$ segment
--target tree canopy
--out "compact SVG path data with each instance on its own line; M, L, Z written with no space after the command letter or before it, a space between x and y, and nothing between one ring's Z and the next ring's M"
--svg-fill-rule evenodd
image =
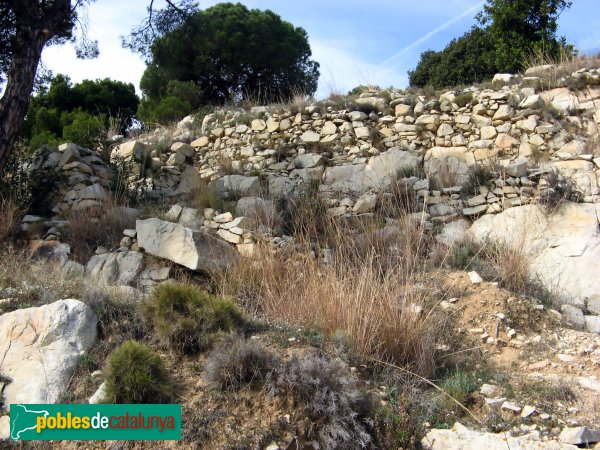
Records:
M46 45L57 44L71 41L79 43L76 48L79 57L94 57L98 52L97 42L88 40L85 33L80 33L79 39L75 39L77 30L84 31L80 17L82 7L94 0L54 0L50 1L28 0L0 0L0 81L7 81L0 103L0 175L2 173L19 133L19 129L27 111L30 96L33 88L42 51Z
M95 146L99 133L109 127L109 118L118 123L118 130L122 133L132 124L139 102L133 84L108 79L96 80L85 80L80 83L73 84L67 76L59 74L50 81L49 88L32 98L23 126L21 136L34 147L47 143L54 143L65 139L86 146Z
M487 0L483 10L476 17L479 24L459 38L452 41L441 51L437 52L430 50L423 53L417 67L409 73L410 84L419 87L429 84L436 88L440 88L468 83L479 82L486 78L491 78L495 73L504 72L513 73L523 69L527 60L537 53L549 59L559 59L561 52L573 53L574 49L566 43L565 39L556 36L558 18L562 12L571 6L571 2L566 0Z
M82 58L98 56L97 42L89 40L85 32L85 20L81 20L83 7L95 0L0 0L0 83L6 81L5 88L0 99L0 176L2 176L19 134L21 126L27 112L36 77L39 77L38 67L43 49L48 45L74 42L77 55ZM167 7L158 11L154 6L155 0L149 0L148 15L143 25L131 34L139 48L144 48L144 43L151 42L154 35L159 35L187 18L190 10L196 7L190 0L165 0Z
M312 94L316 91L320 65L311 59L311 52L306 31L283 20L270 10L247 9L243 4L223 3L194 13L176 28L159 37L152 43L149 64L141 80L141 87L146 99L145 108L157 107L165 97L174 97L193 106L197 104L219 104L248 97L263 102L290 98L296 93Z

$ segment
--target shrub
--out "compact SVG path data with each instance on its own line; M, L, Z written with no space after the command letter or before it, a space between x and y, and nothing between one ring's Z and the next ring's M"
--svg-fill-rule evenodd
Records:
M476 165L469 168L468 176L467 180L462 187L462 193L465 195L478 195L480 187L489 185L490 181L494 179L495 175L490 168L482 165Z
M279 370L272 386L275 392L284 392L293 396L295 400L303 404L303 410L312 421L322 423L318 432L319 441L324 449L347 449L364 448L371 443L372 439L367 430L367 418L372 409L369 399L359 390L357 378L342 364L311 354L301 359L294 357Z
M106 371L106 388L105 403L137 404L169 403L175 399L175 386L160 356L149 348L138 342L131 340L124 343L113 352L108 359Z
M75 111L68 114L70 123L63 128L63 140L75 143L84 147L95 150L103 147L107 137L107 128L106 124L107 120L103 115L97 116L81 111Z
M232 339L226 339L212 351L206 362L205 379L209 385L215 388L232 391L238 390L245 385L255 382L264 381L277 367L279 363L278 359L255 342L236 337Z
M54 147L59 145L59 138L53 133L49 131L45 130L32 136L29 140L28 145L30 149L35 150L44 145L54 146Z
M485 256L484 251L481 245L472 239L466 239L454 244L451 249L448 258L448 263L451 267L464 270L469 270L479 265L482 258Z
M577 203L581 201L584 195L579 190L574 180L561 174L558 170L554 170L547 174L545 179L547 184L540 194L540 202L549 214L557 210L565 201L569 201Z
M18 228L19 221L24 213L19 207L18 203L11 197L4 198L0 194L0 243L4 243L9 239L13 237Z
M309 242L314 240L321 241L326 241L331 238L330 234L331 224L328 215L328 206L325 199L319 192L319 187L318 183L309 183L302 186L293 194L279 197L275 199L276 207L282 219L283 230L286 234L291 235Z
M455 98L455 102L459 107L463 107L472 102L473 98L473 94L470 92L465 92L467 93L462 93L456 96Z
M142 302L142 314L146 321L151 324L159 340L165 345L185 353L192 353L206 349L212 344L216 334L220 332L231 332L235 327L243 325L245 321L240 311L232 301L225 298L217 297L208 293L199 291L195 287L179 283L166 283L158 287L151 296Z
M160 101L156 102L146 99L141 100L138 112L139 117L147 124L151 123L156 124L163 124L176 121L181 119L187 115L192 111L192 105L187 101L172 95L161 98Z
M329 266L308 254L310 247L288 259L284 253L274 254L267 248L260 247L255 259L243 259L225 275L221 283L223 292L234 294L248 310L295 325L315 327L328 334L343 333L350 337L351 350L357 355L390 361L410 367L414 371L425 376L431 376L435 367L436 343L444 336L447 317L440 316L433 307L438 300L429 288L412 288L421 275L419 271L424 263L418 254L424 245L418 231L395 233L387 240L380 229L355 241L347 235L340 234L341 241L332 245L333 261ZM422 316L414 311L423 310Z
M440 388L447 394L460 403L463 404L467 403L468 396L477 390L480 385L480 383L477 378L477 374L460 370L456 370L448 375L441 383ZM455 406L450 400L446 398L448 401L448 406Z

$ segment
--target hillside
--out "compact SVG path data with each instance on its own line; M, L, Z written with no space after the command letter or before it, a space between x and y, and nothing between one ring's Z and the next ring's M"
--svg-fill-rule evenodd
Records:
M182 442L160 442L161 448L425 448L582 448L600 441L600 281L594 275L600 268L600 67L537 67L522 75L497 74L493 83L436 93L366 89L360 95L323 101L221 109L135 136L116 136L109 155L72 144L40 148L22 170L37 181L30 212L3 202L0 271L0 382L1 393L0 439L7 439L10 403L182 403L183 412ZM119 371L136 370L133 352L153 352L157 375L151 386L123 383ZM95 442L93 448L154 448L155 443ZM91 448L88 442L71 442L67 448ZM148 350L137 350L129 340L144 344Z

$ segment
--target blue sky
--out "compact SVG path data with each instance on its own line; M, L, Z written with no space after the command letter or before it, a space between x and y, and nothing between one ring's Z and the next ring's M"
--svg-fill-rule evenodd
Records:
M476 23L474 17L484 2L476 0L376 0L369 2L362 0L308 0L302 1L284 0L240 1L250 8L271 9L284 19L305 29L308 33L314 59L321 63L321 77L316 97L324 98L332 91L345 92L360 84L402 87L407 86L407 71L416 66L420 53L428 49L440 50L452 39L461 35ZM51 47L44 50L43 61L47 67L57 73L65 73L75 81L108 77L132 83L137 86L145 66L138 56L121 47L119 36L125 34L143 19L148 0L98 0L88 8L90 36L100 43L100 58L90 61L76 60L72 46ZM561 16L559 35L564 35L584 53L600 53L600 0L574 0L572 8ZM219 2L199 0L202 9Z

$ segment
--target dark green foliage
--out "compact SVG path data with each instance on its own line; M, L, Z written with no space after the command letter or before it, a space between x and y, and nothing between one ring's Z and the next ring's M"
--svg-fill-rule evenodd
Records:
M88 148L94 149L103 143L112 118L113 122L118 121L114 128L114 133L124 133L127 127L132 124L139 102L133 85L108 79L92 81L88 80L73 85L68 77L60 74L51 80L49 88L32 99L21 132L21 137L28 142L30 148L34 150L43 144L54 145L58 142L71 141Z
M66 176L50 169L39 169L47 158L49 153L47 147L42 147L32 154L28 154L23 147L18 147L10 155L3 175L0 179L0 197L11 198L16 201L20 209L35 215L48 216L52 215L51 207L55 202L59 193L58 187L66 182Z
M144 345L133 340L124 343L113 352L108 359L106 370L106 395L104 401L108 403L135 404L169 403L175 400L175 391L174 384L160 356L149 348Z
M154 101L147 99L142 99L138 113L141 120L145 122L146 125L151 124L167 124L179 120L192 112L192 107L190 103L174 96L162 97L159 101Z
M486 78L490 78L497 72L497 68L494 64L489 62L485 55L489 54L492 50L492 45L487 31L480 28L475 27L459 38L452 40L444 50L437 52L429 50L423 53L417 66L413 71L409 71L409 79L412 86L422 87L430 85L438 89L464 84L482 81Z
M229 332L245 324L245 320L237 306L230 300L199 291L193 286L177 283L166 283L159 286L150 297L143 301L141 306L143 318L153 327L156 336L163 344L182 352L189 354L204 350L211 346L216 335L222 332Z
M477 17L480 26L476 26L459 38L452 40L448 46L439 52L430 50L423 53L417 66L413 71L409 71L410 85L420 87L431 85L438 89L457 85L479 82L491 78L496 72L513 73L523 70L525 62L534 54L540 54L549 59L559 59L561 53L574 54L574 48L567 44L565 38L556 38L557 19L563 11L571 7L571 2L564 0L487 0L484 10Z
M101 147L106 137L106 117L103 115L93 115L81 110L66 115L70 124L63 126L63 140L76 143L86 148L95 149Z
M318 440L324 449L348 449L365 448L371 443L372 438L368 431L368 417L372 411L371 401L358 389L358 379L342 364L316 355L310 354L301 359L294 357L278 371L276 378L272 384L272 388L276 393L281 392L293 395L294 399L302 404L305 413L312 420L321 424L318 433Z
M233 391L238 390L245 385L255 382L263 382L278 366L280 362L275 356L253 341L237 337L230 339L226 339L212 351L206 362L205 377L207 383L215 388Z
M482 26L487 26L490 39L494 45L493 52L486 56L501 72L513 73L523 69L523 65L530 56L535 53L543 54L548 58L554 60L559 59L561 52L573 53L573 47L566 44L565 38L557 38L556 33L558 25L557 21L562 12L570 8L572 2L567 0L487 0L484 10L476 16Z
M193 108L195 104L217 104L249 98L262 102L292 98L296 93L313 94L316 90L319 73L318 64L310 59L311 52L306 31L282 20L279 16L268 10L248 9L243 4L223 3L195 13L177 27L165 33L152 44L151 59L140 83L143 92L148 99L158 105L162 98L170 96L189 102Z

